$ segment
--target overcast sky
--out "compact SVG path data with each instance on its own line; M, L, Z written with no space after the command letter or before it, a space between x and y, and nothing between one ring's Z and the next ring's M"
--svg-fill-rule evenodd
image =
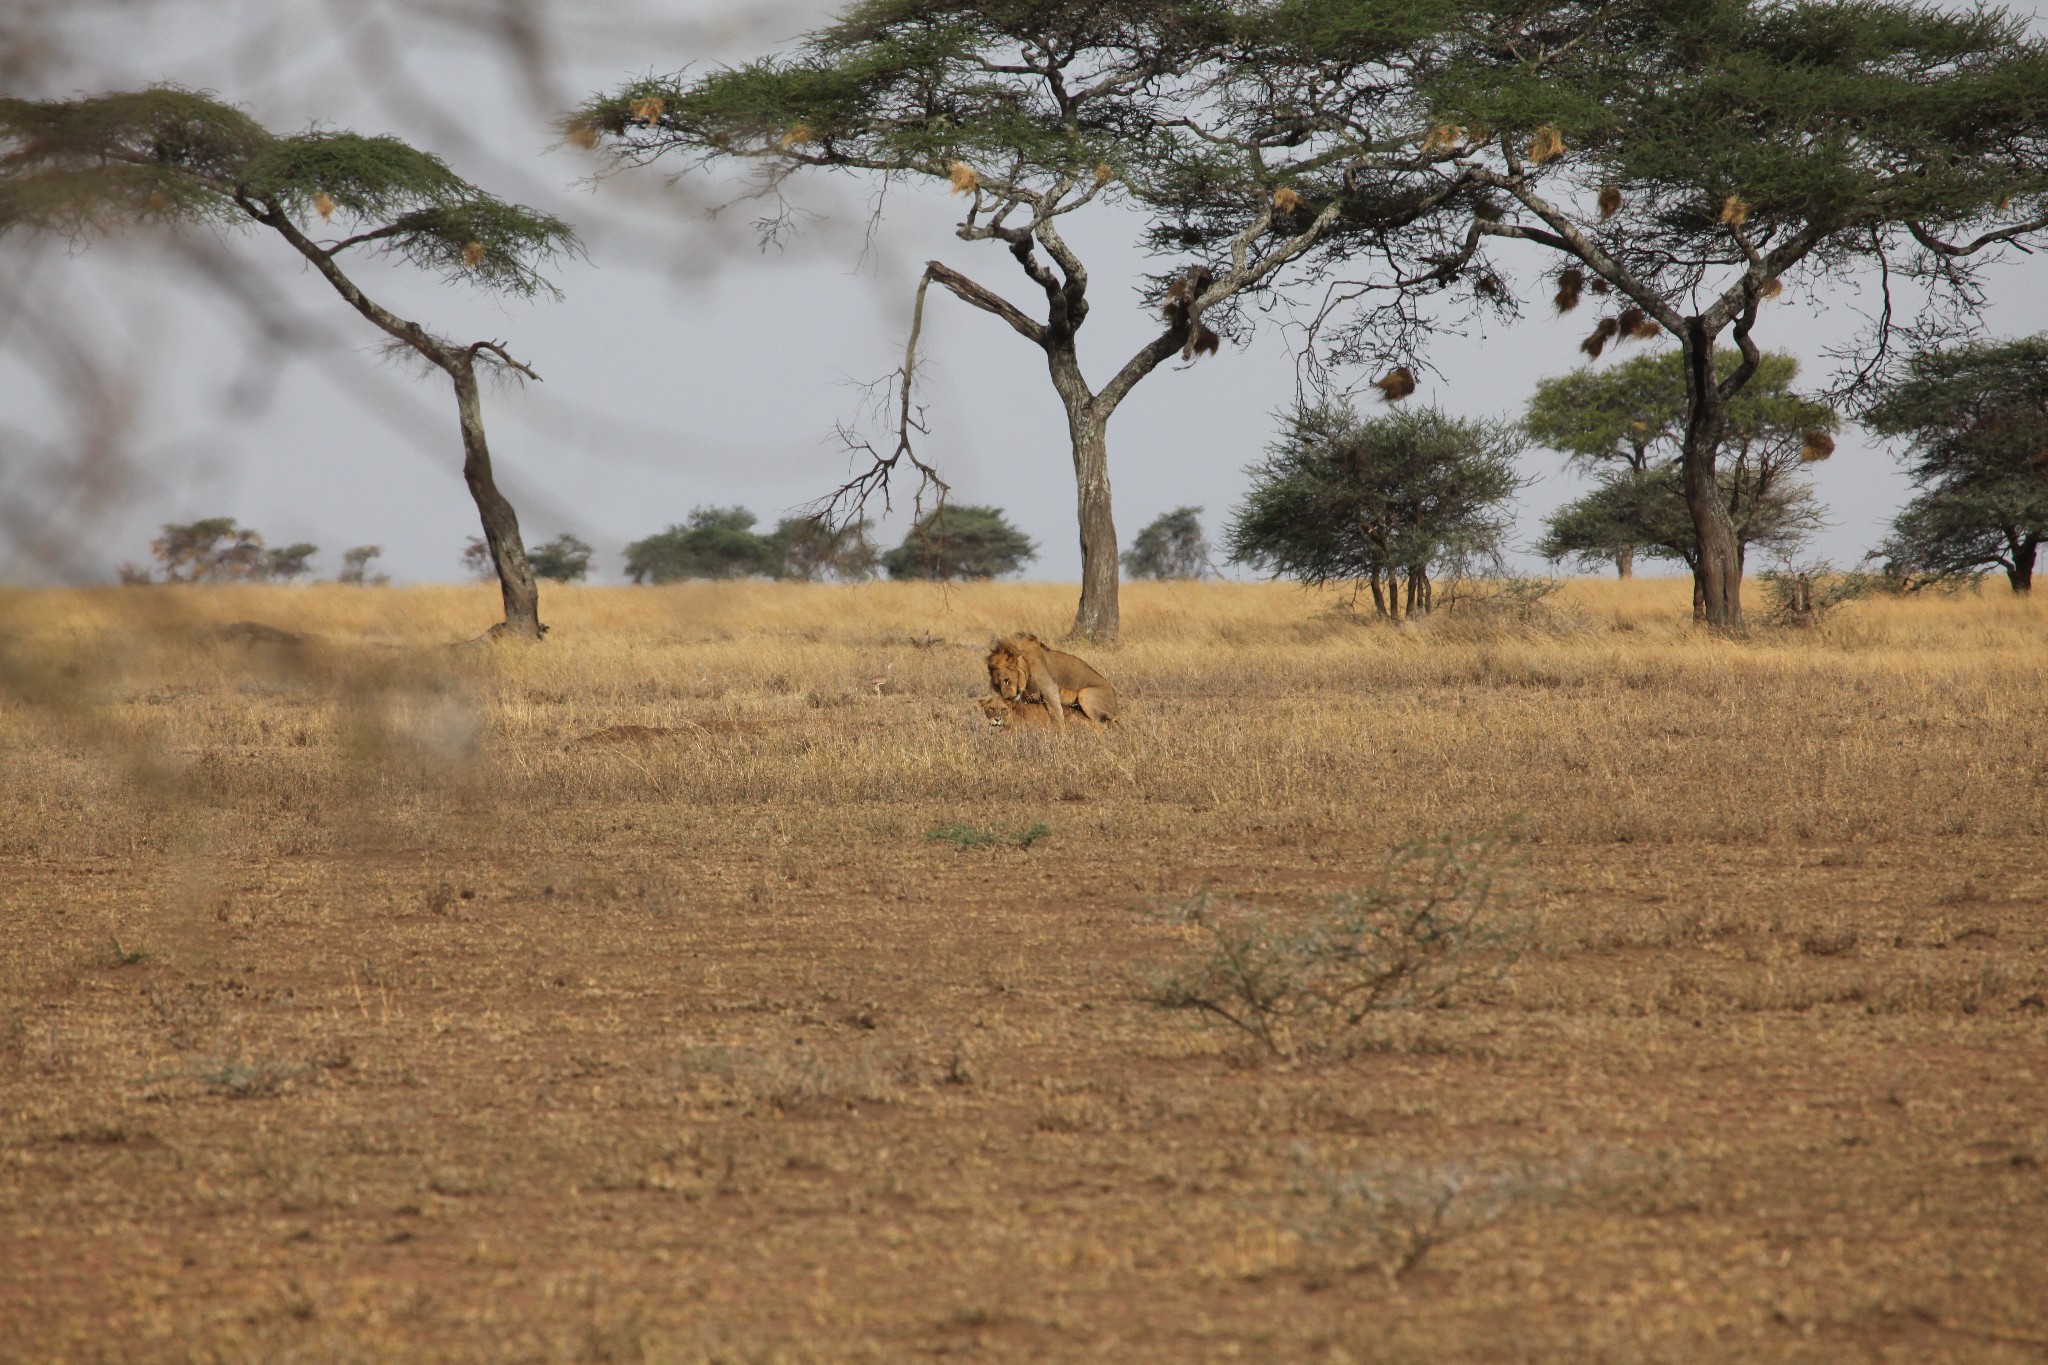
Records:
M870 239L870 182L818 177L799 187L810 226L778 250L756 248L747 203L707 217L737 186L638 169L591 184L597 162L555 142L551 121L567 102L630 77L778 51L828 12L815 4L734 7L706 0L587 0L554 6L504 0L80 0L52 8L31 59L0 49L10 94L65 95L169 81L215 90L281 131L316 124L406 135L493 192L558 213L584 229L590 255L555 270L564 300L504 303L367 261L350 267L373 294L452 338L499 338L545 382L490 395L485 412L499 473L531 545L568 530L597 546L597 580L619 580L623 544L684 519L693 506L743 504L768 522L836 485L848 466L832 428L863 416L860 385L898 364L915 278L936 257L1038 311L1006 250L952 237L960 206L941 190L895 188ZM0 578L105 580L120 559L143 561L159 523L231 515L276 543L314 541L323 578L348 546L376 542L398 581L455 580L464 541L477 533L446 383L385 361L376 335L269 234L235 233L174 248L142 234L75 253L54 242L0 242ZM1029 578L1077 578L1073 482L1063 417L1038 352L999 322L935 291L926 314L928 455L940 465L959 500L999 504L1042 548ZM1116 519L1124 542L1161 511L1196 503L1215 537L1295 388L1289 338L1269 323L1242 349L1152 375L1119 410L1109 430ZM1416 399L1465 415L1513 416L1539 379L1572 369L1585 318L1553 319L1540 297L1516 326L1440 339ZM1136 216L1097 208L1070 220L1069 236L1091 266L1095 308L1081 337L1084 366L1099 385L1157 326L1131 288L1150 263L1132 248ZM1851 427L1815 479L1832 521L1813 553L1851 563L1875 542L1906 491L1890 452ZM1767 310L1758 340L1797 355L1816 385L1873 300L1852 281L1816 302L1795 289ZM2048 329L2042 264L2024 259L1994 275L1989 331L2013 336ZM1534 540L1544 514L1584 486L1548 451L1527 451L1518 543ZM508 44L493 15L538 14L545 47ZM255 286L245 307L191 263L196 254ZM113 440L123 458L79 463L92 436ZM290 343L251 324L274 301ZM52 327L82 348L59 365ZM881 533L892 544L908 519L899 513Z

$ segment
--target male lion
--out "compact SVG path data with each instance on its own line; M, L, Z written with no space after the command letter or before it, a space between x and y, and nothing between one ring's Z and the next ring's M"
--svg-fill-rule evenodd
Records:
M1079 657L1046 647L1035 635L1020 632L994 642L987 663L991 685L999 698L1042 706L1054 725L1064 726L1067 706L1077 707L1089 721L1107 724L1119 710L1116 689L1098 672Z

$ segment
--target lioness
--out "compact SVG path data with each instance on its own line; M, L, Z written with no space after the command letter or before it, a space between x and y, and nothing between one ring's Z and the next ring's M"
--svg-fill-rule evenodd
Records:
M978 703L990 726L995 729L1050 728L1054 723L1047 710L1038 704L994 695L978 698ZM1078 707L1067 707L1068 712L1080 714Z
M987 660L990 683L999 698L1041 706L1054 725L1065 725L1067 707L1077 707L1086 718L1097 723L1107 723L1118 711L1117 691L1100 673L1076 656L1049 648L1034 635L1019 632L994 642Z

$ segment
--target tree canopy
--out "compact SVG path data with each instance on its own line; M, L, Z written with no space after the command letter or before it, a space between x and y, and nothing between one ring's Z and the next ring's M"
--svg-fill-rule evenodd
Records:
M1265 461L1248 469L1252 484L1227 533L1227 547L1232 561L1262 567L1314 586L1338 580L1370 586L1379 613L1398 617L1405 610L1397 579L1407 576L1406 611L1428 611L1435 577L1498 561L1511 521L1505 506L1523 482L1513 461L1522 439L1511 424L1457 419L1428 408L1363 419L1347 405L1330 403L1294 409Z
M882 567L894 579L989 579L1013 573L1038 556L1035 544L1011 524L999 507L948 503L917 519L901 544L882 557Z
M1876 551L1904 576L1938 580L1972 576L1994 567L2004 571L2014 592L2029 592L2039 544L2048 536L2048 335L2006 342L1984 341L1955 347L1924 350L1910 357L1898 382L1880 394L1863 410L1862 421L1877 435L1905 440L1902 457L1919 492L1895 520L1890 538Z
M752 531L758 518L744 506L694 508L686 522L626 546L625 572L632 581L660 583L691 579L728 579L778 575L779 557L771 540Z
M1689 518L1682 478L1641 478L1677 468L1685 439L1686 379L1683 352L1665 349L1601 371L1588 366L1538 384L1522 423L1530 438L1559 451L1580 468L1621 468L1592 492L1553 515L1543 551L1548 558L1611 562L1627 577L1638 546L1699 568L1697 528L1681 533L1663 525L1669 517ZM1751 544L1787 551L1818 517L1810 492L1793 482L1800 467L1830 456L1840 419L1831 407L1794 391L1798 362L1786 353L1763 353L1749 382L1725 405L1724 448L1716 485L1742 558ZM1738 351L1724 347L1716 352L1717 372L1732 373L1745 363ZM1626 539L1632 525L1646 530L1642 540ZM1664 507L1658 499L1676 495L1677 507Z
M1161 515L1140 531L1123 557L1124 571L1133 578L1166 579L1196 579L1212 571L1209 545L1199 520L1202 507L1185 506Z
M562 533L552 540L536 547L530 557L536 577L564 583L583 580L587 577L594 548L571 533Z
M210 94L169 85L73 100L36 101L0 98L0 232L30 226L80 240L137 224L268 225L271 214L309 232L339 217L358 231L320 250L329 258L352 246L398 256L423 269L488 290L522 296L559 292L538 270L540 263L580 249L570 225L543 212L503 202L461 178L443 160L395 138L321 129L280 137Z
M1667 465L1640 472L1624 469L1602 476L1591 491L1551 513L1536 551L1552 562L1570 560L1588 568L1638 553L1697 567L1699 554L1696 530L1677 468ZM1745 560L1753 547L1789 558L1825 523L1809 484L1793 478L1760 483L1753 470L1724 469L1720 474L1720 497L1731 510L1731 521Z

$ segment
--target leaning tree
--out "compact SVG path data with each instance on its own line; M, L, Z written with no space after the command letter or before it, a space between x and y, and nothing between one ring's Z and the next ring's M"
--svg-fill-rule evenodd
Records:
M448 375L457 401L466 481L476 504L502 591L504 618L493 632L540 638L537 589L512 506L496 486L482 418L480 371L537 379L496 340L459 345L378 304L341 267L346 253L393 255L425 270L490 291L522 297L558 292L536 271L539 263L578 249L570 226L544 213L499 200L457 176L442 160L394 138L316 130L289 136L274 135L241 110L203 93L168 86L69 100L0 99L0 234L17 227L54 231L76 240L129 225L259 226L277 234L355 310L402 347ZM323 235L337 221L345 235Z
M1437 20L1424 3L1368 12L1318 5L1228 5L1196 0L863 0L789 54L699 76L642 79L587 103L569 122L570 137L635 165L675 153L697 164L740 160L760 167L762 194L777 194L790 175L808 169L865 172L885 187L908 181L946 187L965 201L956 236L1006 250L1040 304L1029 310L942 261L928 261L919 283L905 364L896 377L896 436L887 451L856 444L868 462L823 505L826 515L856 515L901 465L918 472L918 499L945 484L911 446L920 425L911 397L925 292L932 283L1001 320L1041 352L1067 418L1076 483L1083 586L1073 631L1100 640L1118 632L1118 559L1106 446L1107 423L1136 384L1175 356L1187 362L1247 328L1244 305L1326 237L1350 204L1378 201L1376 191L1345 192L1349 170L1376 163L1383 113L1409 85L1404 70ZM1130 211L1142 244L1172 265L1144 283L1150 305L1162 309L1160 329L1099 384L1086 377L1076 339L1092 308L1089 270L1065 233L1070 216L1097 205Z
M2039 548L2048 537L2048 335L2006 342L1988 341L1921 351L1911 356L1897 381L1875 397L1862 413L1863 423L1879 436L1904 438L1907 469L1919 492L1900 513L1886 543L1876 552L1906 575L1937 581L1973 576L1993 567L2003 570L2014 593L2030 592Z
M1414 124L1386 131L1405 151L1399 165L1364 176L1386 200L1435 198L1441 207L1397 233L1363 214L1346 225L1363 268L1337 302L1457 287L1511 308L1514 266L1536 259L1561 312L1589 297L1600 315L1583 348L1594 357L1619 337L1668 333L1683 349L1686 405L1679 466L1698 541L1704 619L1715 627L1740 626L1739 552L1716 476L1729 404L1754 380L1762 357L1755 335L1766 303L1790 285L1822 296L1867 269L1880 286L1874 335L1858 379L1873 373L1893 330L1892 281L1914 276L1959 319L1980 304L1978 268L2001 250L2039 239L2048 220L2048 49L2015 14L1989 6L1944 11L1902 0L1541 0L1472 12L1415 82ZM1323 331L1340 358L1351 342L1384 334L1383 302ZM1725 337L1743 362L1722 374L1713 359ZM1418 283L1412 261L1434 267Z

